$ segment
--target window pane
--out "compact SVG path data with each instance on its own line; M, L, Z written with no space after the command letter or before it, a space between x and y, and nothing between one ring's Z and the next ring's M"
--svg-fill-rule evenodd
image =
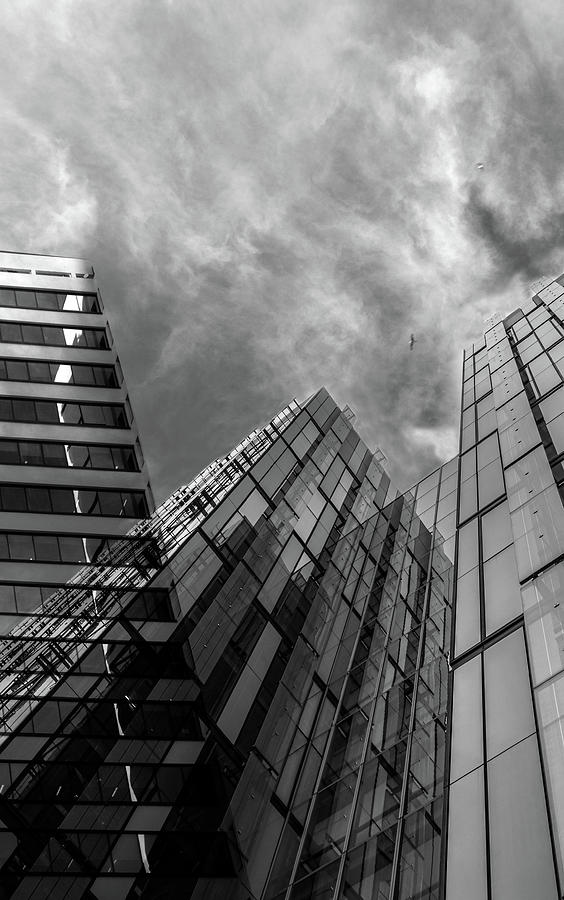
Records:
M519 583L513 546L509 546L498 555L487 561L484 565L484 589L485 599L486 633L488 635L522 613L522 607Z
M16 441L2 440L0 442L0 464L20 464L20 456L18 444Z
M522 629L518 629L486 650L484 655L485 673L486 718L487 746L488 758L491 758L534 732L535 728L526 655Z
M463 522L475 514L477 510L477 495L476 476L472 476L461 484L460 491L459 522Z
M555 482L543 446L537 448L517 462L506 469L506 477L509 509L512 511Z
M515 534L515 550L520 581L523 581L537 570L551 562L564 553L564 512L561 499L556 486L551 486L511 514L513 530Z
M477 527L477 521L473 520L459 530L458 555L458 575L459 577L474 567L478 564Z
M487 900L487 890L485 850L485 805L483 767L480 767L462 778L450 787L446 896L447 900Z
M43 452L45 465L52 466L66 466L67 462L66 461L65 447L61 444L51 443L43 443Z
M537 696L541 738L549 798L554 826L561 879L564 878L564 805L562 801L562 787L564 783L564 679L561 677L539 690Z
M483 557L484 561L495 555L511 543L513 539L508 504L504 501L482 517L482 535Z
M538 684L564 669L564 643L561 638L564 633L564 564L560 563L538 577L522 589L522 600L525 612L525 623L534 684Z
M13 380L28 381L28 369L25 362L17 360L6 360L6 367L7 375L9 380Z
M488 505L503 494L505 490L503 475L500 459L496 460L478 471L478 488L480 509L482 509Z
M49 341L49 337L47 327L45 330L46 334L46 338L44 341L44 331L40 325L22 324L21 328L23 340L25 343L36 344L42 344Z
M479 571L476 567L458 580L457 589L456 612L456 638L455 651L457 656L480 640L480 615L479 592Z
M52 423L54 424L59 422L59 417L57 408L57 404L49 401L36 401L35 408L36 406L36 413L38 421L45 423Z
M547 426L552 440L558 454L564 452L564 412L562 415L558 416L550 422L551 423Z
M43 458L41 444L38 442L25 442L21 441L19 446L22 463L30 465L43 465Z
M35 558L34 555L33 541L30 535L18 534L9 534L8 537L10 558L14 560L31 560Z
M36 382L42 382L49 383L51 380L49 363L30 361L27 364L30 380Z
M557 894L541 773L535 735L530 737L492 760L488 765L488 776L492 889L492 897L516 900L554 900Z
M2 507L2 509L12 511L26 511L27 507L26 500L25 491L24 487L4 485L0 490L0 500Z
M453 782L470 771L483 764L482 718L481 669L481 656L477 656L456 669L454 675L454 686L450 780Z

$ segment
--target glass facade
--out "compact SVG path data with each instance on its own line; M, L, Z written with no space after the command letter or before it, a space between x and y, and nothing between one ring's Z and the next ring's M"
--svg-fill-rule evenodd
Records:
M0 443L0 500L7 525L0 537L0 560L16 574L0 583L1 654L0 721L0 895L21 900L185 897L206 900L551 900L562 897L564 848L563 623L560 607L564 580L564 378L564 279L543 284L531 302L505 319L490 317L483 339L464 352L460 453L401 495L356 432L349 409L341 410L325 390L290 405L132 527L130 516L142 515L142 461L125 429L84 434L80 423L61 438L54 427L46 434L3 434ZM76 313L59 298L50 302L35 285L33 303L14 288L13 315L48 309L65 318ZM70 366L117 367L116 359L77 358L96 351L82 344ZM58 390L49 367L40 380L26 355L23 381L44 382L40 390ZM114 384L99 384L102 404L115 395L128 410L120 373ZM48 512L51 529L16 527L22 516L36 517ZM79 307L89 329L103 308L98 298ZM78 468L82 478L127 477L128 482L77 483L69 490ZM68 403L94 402L91 385L83 397L68 394ZM50 367L65 363L59 346L51 352ZM65 381L71 391L85 390L76 374ZM46 485L45 468L64 478Z

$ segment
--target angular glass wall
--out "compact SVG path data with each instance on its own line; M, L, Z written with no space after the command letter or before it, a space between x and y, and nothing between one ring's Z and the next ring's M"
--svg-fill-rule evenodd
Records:
M121 542L105 548L94 568L99 582L92 591L73 583L38 604L12 592L3 645L1 770L2 882L5 897L233 897L323 896L327 889L344 897L373 896L376 883L401 897L437 897L444 815L447 648L450 622L453 464L432 475L415 494L398 497L385 473L323 389L302 407L296 403L181 490Z

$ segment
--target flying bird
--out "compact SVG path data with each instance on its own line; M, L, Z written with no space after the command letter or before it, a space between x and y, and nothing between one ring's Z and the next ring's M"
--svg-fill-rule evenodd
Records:
M476 164L476 168L480 170L483 170L485 167L484 163L480 162Z
M410 339L410 351L412 351L415 343L417 342L412 332Z

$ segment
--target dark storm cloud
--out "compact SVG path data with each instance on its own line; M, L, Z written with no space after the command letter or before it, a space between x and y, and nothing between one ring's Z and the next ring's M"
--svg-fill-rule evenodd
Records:
M540 273L564 270L563 62L556 4L539 2L538 16L516 3L454 0L450 3L349 0L202 2L28 0L5 4L0 64L4 136L0 144L1 242L4 248L90 256L94 260L130 387L158 495L163 496L295 396L304 398L322 383L357 410L362 433L370 444L383 446L396 479L406 486L456 450L460 350L479 334L484 316L495 308L506 313L523 301L528 281ZM413 353L408 349L411 331L418 337Z

